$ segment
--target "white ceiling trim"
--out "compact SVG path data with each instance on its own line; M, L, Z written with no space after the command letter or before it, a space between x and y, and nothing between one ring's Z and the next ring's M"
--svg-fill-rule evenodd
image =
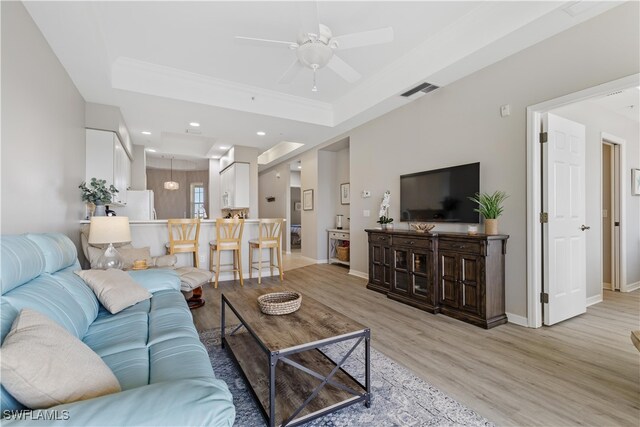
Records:
M454 81L447 73L440 73L437 79L429 78L436 73L449 67L480 49L485 48L508 34L557 9L561 3L555 2L503 2L499 3L488 3L475 9L424 42L358 86L334 103L334 110L336 125L352 117L354 112L362 111L387 99L395 96L425 81L441 87ZM464 69L465 76L489 64L472 64L476 67ZM501 51L502 59L523 48L521 46L513 51ZM534 31L541 35L534 41L540 41L549 36L538 29Z
M202 104L221 107L235 110L266 115L320 125L333 126L333 112L330 104L268 90L160 65L124 57L120 57L111 66L111 84L113 88Z
M562 8L567 3L559 2L502 2L487 4L477 8L424 42L405 55L362 83L333 103L336 125L353 118L355 112L361 112L390 99L425 81L440 86L444 86L544 40L620 4L620 2L597 2L595 6L574 17L567 14Z

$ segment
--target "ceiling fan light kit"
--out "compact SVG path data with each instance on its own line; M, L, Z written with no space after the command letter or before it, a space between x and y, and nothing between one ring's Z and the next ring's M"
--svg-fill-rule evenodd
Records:
M334 53L334 51L361 47L393 41L393 29L389 27L334 37L330 28L322 24L318 24L318 33L298 33L297 42L292 42L237 36L237 41L250 42L262 45L266 44L272 46L286 46L290 49L296 51L297 60L289 67L279 81L281 83L290 83L303 66L313 71L313 82L312 91L317 93L316 77L317 71L325 67L329 68L346 81L352 83L360 79L361 75L352 67Z

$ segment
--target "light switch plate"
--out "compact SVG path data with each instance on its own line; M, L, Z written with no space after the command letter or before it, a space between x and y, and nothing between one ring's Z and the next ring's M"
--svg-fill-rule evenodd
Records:
M370 210L363 210L363 216L366 217L370 217Z
M371 196L371 192L368 190L363 190L362 193L362 197L365 198L369 198Z
M510 105L508 104L504 104L506 105L502 105L500 108L501 117L506 117L510 115Z

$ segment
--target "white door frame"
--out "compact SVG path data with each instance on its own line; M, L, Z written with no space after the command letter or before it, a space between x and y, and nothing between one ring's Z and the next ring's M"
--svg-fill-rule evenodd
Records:
M541 126L541 116L546 112L563 106L632 87L637 87L640 83L640 73L626 77L527 107L527 248L527 326L536 328L542 326L542 306L540 302L540 294L542 290L542 236L539 218L541 210L541 161L539 137ZM621 186L621 194L624 195Z
M609 143L618 145L619 149L619 165L617 170L618 174L617 178L620 184L617 196L619 200L619 217L620 221L619 234L619 257L618 261L619 269L618 273L619 281L617 288L622 292L627 291L626 268L626 234L624 231L626 224L625 211L626 213L626 200L628 180L624 178L624 161L626 158L626 140L605 132L601 132L601 143ZM612 248L615 243L614 233L612 233ZM615 267L615 263L612 263L612 272ZM602 158L600 160L600 167L602 168ZM612 154L615 156L615 148ZM602 177L602 169L600 173ZM615 227L612 229L615 231Z

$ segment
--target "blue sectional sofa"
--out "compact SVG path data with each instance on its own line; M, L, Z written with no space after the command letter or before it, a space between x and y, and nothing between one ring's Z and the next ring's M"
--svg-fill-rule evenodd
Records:
M176 273L170 270L139 271L131 273L135 280L147 288L153 295L151 299L139 303L114 315L102 307L89 287L73 271L80 269L74 244L63 234L28 234L17 236L2 236L0 243L1 253L1 338L3 342L18 312L24 308L36 309L61 325L95 351L111 369L121 384L121 392L51 408L42 412L22 412L29 417L12 415L25 408L2 387L1 392L2 426L35 424L69 426L110 425L232 426L236 413L226 383L215 378L206 350L199 340L189 309L180 291L180 282Z

